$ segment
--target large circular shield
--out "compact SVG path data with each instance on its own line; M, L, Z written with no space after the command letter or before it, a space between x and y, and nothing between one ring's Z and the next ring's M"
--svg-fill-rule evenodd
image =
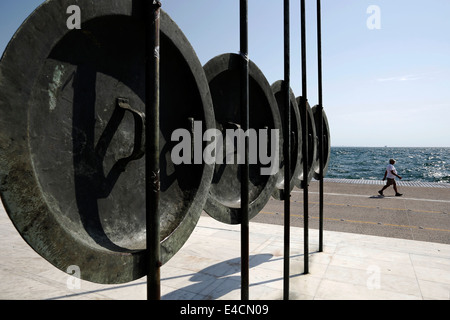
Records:
M5 51L0 66L0 191L5 208L18 231L30 246L53 265L65 272L70 265L79 266L82 279L100 283L124 283L146 275L145 237L145 166L143 133L145 124L145 23L143 15L145 1L119 0L77 0L82 20L81 29L68 29L66 10L74 1L50 0L39 7L19 29ZM210 94L203 68L185 36L167 14L161 11L160 77L160 109L161 260L164 264L181 248L195 227L205 202L213 172L213 165L199 164L173 164L171 152L177 142L170 139L173 131L180 128L190 129L193 122L200 123L201 132L214 127L214 118Z
M330 130L328 120L325 111L322 109L323 136L323 138L323 146L322 148L321 142L321 138L320 140L318 136L317 145L318 150L323 148L323 163L324 163L323 170L323 178L327 174L329 164L331 151ZM317 135L319 135L318 128L320 123L319 116L319 110L317 105L312 108L312 113L313 113L316 130ZM316 180L320 180L320 174L319 150L316 155L316 160L314 166L314 177Z
M289 91L291 114L291 126L290 139L291 137L290 154L291 163L290 170L290 190L294 189L294 186L299 184L299 176L302 169L302 136L300 115L296 99L291 88ZM272 84L272 90L275 96L282 120L283 134L283 138L285 128L283 127L286 107L285 106L285 99L283 81L279 80ZM276 200L284 200L284 182L285 178L284 173L285 168L284 153L283 150L281 157L280 166L280 170L278 173L276 188L272 195Z
M300 171L297 187L304 188L304 183L309 184L313 176L314 172L314 168L317 157L317 143L316 128L314 118L311 107L307 101L306 105L306 109L302 101L302 97L297 97L296 101L297 101L298 106L301 119L306 117L308 132L307 130L308 147L307 151L308 155L307 171L307 175L308 176L304 177L303 167L303 163L304 159L301 159L302 163L302 168ZM303 141L307 140L303 136Z
M210 87L216 122L216 128L220 133L225 147L217 153L213 178L206 205L204 210L211 216L219 221L230 224L238 224L242 221L240 215L241 201L241 166L238 162L238 158L242 159L243 154L235 142L227 143L229 134L241 129L241 112L240 99L241 87L240 74L242 57L236 54L223 54L212 59L203 67ZM249 215L250 219L258 214L268 201L275 187L277 177L279 157L281 152L277 138L273 138L272 134L277 133L281 138L281 122L277 104L269 83L261 71L253 62L249 60L249 133L249 152L250 156L249 167ZM272 173L264 173L260 170L265 168L270 170L271 165L274 169ZM269 161L261 161L265 155ZM266 140L260 140L265 133Z

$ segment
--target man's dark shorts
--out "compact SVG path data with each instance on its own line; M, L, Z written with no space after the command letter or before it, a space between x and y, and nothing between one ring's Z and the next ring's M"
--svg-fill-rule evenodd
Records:
M387 184L386 184L387 186L396 185L395 179L387 178Z

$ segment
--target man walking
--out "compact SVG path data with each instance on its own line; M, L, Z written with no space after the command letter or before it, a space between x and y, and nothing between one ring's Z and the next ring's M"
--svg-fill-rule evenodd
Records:
M383 178L383 182L387 177L387 182L385 186L379 191L377 192L382 196L384 196L383 191L387 188L392 185L396 194L394 195L397 196L402 196L402 194L398 192L397 186L396 184L395 177L402 179L402 177L398 175L394 165L396 161L394 159L390 159Z

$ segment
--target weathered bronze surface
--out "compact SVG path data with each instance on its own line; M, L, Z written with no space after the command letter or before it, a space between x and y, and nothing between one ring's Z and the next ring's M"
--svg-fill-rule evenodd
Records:
M211 59L204 67L209 84L212 97L216 122L216 128L220 130L224 137L226 129L240 129L240 79L239 75L240 65L240 56L236 54L224 54ZM219 221L230 224L239 224L241 220L239 215L241 198L240 165L236 162L227 165L224 160L224 164L216 164L209 196L204 210L211 216ZM276 100L269 84L263 74L251 60L249 66L249 99L250 129L277 129L282 140L281 121ZM265 166L259 162L249 165L249 175L250 179L249 188L249 218L255 217L266 204L275 188L278 175L261 175L260 169ZM274 143L269 137L269 144ZM282 147L277 151L282 154Z
M5 208L18 231L33 249L63 272L71 265L79 265L82 279L102 283L123 283L145 276L145 183L142 133L145 104L145 50L144 21L141 8L145 1L119 0L76 1L82 12L81 30L68 30L66 26L66 9L73 1L46 1L23 24L7 47L0 64L0 191ZM161 12L161 106L160 117L161 259L164 264L181 248L195 227L207 197L213 173L213 165L173 165L170 152L176 142L171 142L171 134L176 129L185 127L189 117L202 122L202 131L214 127L214 117L208 84L203 69L193 49L181 31L168 15Z
M323 124L323 161L324 165L323 170L323 177L325 177L328 170L329 163L330 159L331 143L330 138L330 129L327 117L325 112L323 109L323 116L322 120ZM316 159L314 166L314 179L318 180L320 179L319 170L320 172L319 153L317 150ZM314 117L314 122L317 130L319 123L319 108L317 105L312 108L312 112ZM317 147L320 148L321 146L319 136L317 142ZM316 134L319 134L318 129Z
M291 123L291 147L290 190L300 183L299 178L300 173L303 169L302 160L302 145L301 122L300 115L296 99L292 89L290 89L290 93ZM283 152L280 159L280 169L277 176L277 181L276 188L271 196L278 200L284 200L284 170L285 168ZM272 84L272 90L275 96L282 120L284 116L285 108L283 81L279 80ZM282 143L280 143L280 148L283 148Z
M305 180L303 170L300 170L299 178L296 185L299 188L303 188L303 185L305 182L309 185L314 173L314 166L316 161L318 157L317 146L317 141L316 128L313 115L312 110L308 102L307 103L306 111L303 105L302 107L301 101L301 97L297 97L296 101L299 109L300 117L305 117L308 122L307 126L308 132L307 131L308 139L308 151L307 149L308 157L308 165L307 163L308 174Z

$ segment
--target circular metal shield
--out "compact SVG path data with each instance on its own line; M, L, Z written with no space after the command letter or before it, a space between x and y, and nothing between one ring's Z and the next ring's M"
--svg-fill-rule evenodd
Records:
M323 126L323 159L324 163L323 172L323 178L327 174L330 158L331 149L330 132L329 125L327 117L325 111L323 110L323 116L322 120ZM320 174L319 151L316 152L316 160L314 166L314 179L318 180L320 179L319 172ZM317 136L319 134L318 130L319 122L319 116L318 107L317 105L312 108L316 129ZM318 150L320 150L321 146L321 142L319 137L317 141L318 143Z
M249 65L249 127L255 135L250 135L249 152L250 156L249 167L249 215L250 219L258 214L268 201L275 187L277 177L278 163L269 160L267 165L260 162L261 153L274 159L277 154L279 159L281 151L278 140L272 139L272 133L277 132L281 139L281 121L276 101L270 86L260 69L250 60ZM224 54L211 59L204 67L205 73L209 83L216 121L216 129L220 131L223 140L227 141L227 132L240 129L240 74L242 57L236 54ZM218 155L223 163L216 162L213 178L209 194L204 210L211 216L219 221L230 224L238 224L242 221L240 216L241 198L240 166L236 158L243 155L236 146L225 146L225 153ZM272 166L276 166L273 174L262 174L260 169ZM261 137L260 130L265 130L267 139L265 145L259 144Z
M306 180L306 183L309 184L313 176L314 170L314 166L316 161L317 155L317 143L316 130L313 113L311 108L308 102L306 104L306 111L303 104L301 103L302 97L297 97L296 101L298 105L301 120L304 116L308 122L307 128L308 130L307 134L308 138L308 151L307 149L308 157L308 162L307 166L308 172L306 179L304 179L303 168L303 163L304 159L302 157L302 163L299 177L297 187L303 188L304 180ZM303 141L305 140L303 137Z
M298 180L301 169L303 171L301 157L302 159L302 138L301 123L299 111L295 96L291 88L290 91L291 124L291 155L290 178L291 176L290 185L290 190L300 183ZM272 90L275 96L281 117L282 125L284 124L285 108L284 88L282 79L272 84ZM276 200L284 200L284 165L285 167L284 158L284 152L283 150L280 160L280 170L278 173L276 188L272 195Z
M67 10L72 1L46 1L23 24L7 47L0 64L0 191L5 208L18 231L33 249L63 272L71 265L79 266L82 279L100 283L121 283L134 280L146 274L145 237L145 161L142 144L145 104L145 29L143 1L117 0L77 1L82 17L81 29L69 30L66 24ZM174 129L189 128L192 121L201 121L202 132L215 126L212 103L204 71L193 49L181 31L168 15L161 11L160 78L160 108L161 260L164 264L181 248L195 227L205 202L213 172L213 165L174 165L170 153L176 143L170 139Z

